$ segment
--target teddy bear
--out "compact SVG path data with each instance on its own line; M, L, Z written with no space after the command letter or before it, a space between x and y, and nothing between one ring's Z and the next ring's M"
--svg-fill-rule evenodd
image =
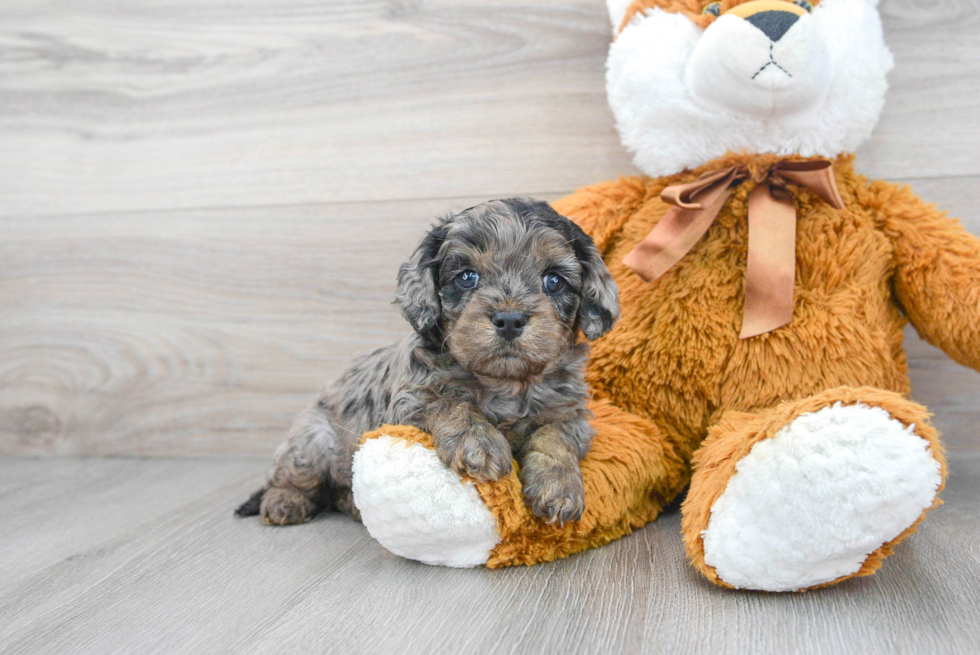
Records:
M375 539L392 553L423 562L455 567L527 565L561 558L618 539L656 519L664 508L681 497L682 535L688 559L708 580L724 587L772 591L801 591L871 574L939 501L947 473L943 450L926 408L911 400L902 329L909 320L924 338L961 364L980 370L980 240L907 188L859 175L852 154L869 136L882 110L891 60L874 0L608 0L613 36L607 63L607 93L619 134L643 175L596 183L552 204L593 237L620 288L622 315L616 329L594 343L588 372L596 437L582 464L587 509L578 522L548 524L533 516L523 501L516 469L497 481L465 480L438 461L429 435L405 426L385 426L366 435L354 459L353 493L364 524Z

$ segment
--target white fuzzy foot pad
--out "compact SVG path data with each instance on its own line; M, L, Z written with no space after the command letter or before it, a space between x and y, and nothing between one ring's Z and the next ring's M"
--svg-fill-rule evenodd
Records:
M435 452L419 444L408 445L404 440L384 436L364 442L354 457L352 490L354 501L371 536L392 553L428 564L456 567L475 567L486 563L492 550L500 540L494 518L471 482L465 482L439 460Z
M702 532L706 565L712 566L723 581L738 588L774 591L793 591L828 582L858 571L870 553L899 535L933 504L941 479L940 467L927 442L882 409L859 404L846 406L838 404L796 418L772 438L755 444L748 455L739 461L724 493L714 503L707 528Z

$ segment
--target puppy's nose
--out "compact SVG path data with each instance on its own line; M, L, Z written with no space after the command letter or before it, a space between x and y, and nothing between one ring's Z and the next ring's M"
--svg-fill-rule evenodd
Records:
M799 18L798 14L787 11L777 10L766 10L751 15L745 18L745 20L759 29L773 42L779 41L782 37Z
M528 315L523 312L497 312L492 316L491 321L496 328L497 333L501 336L507 339L513 339L520 335L528 320Z

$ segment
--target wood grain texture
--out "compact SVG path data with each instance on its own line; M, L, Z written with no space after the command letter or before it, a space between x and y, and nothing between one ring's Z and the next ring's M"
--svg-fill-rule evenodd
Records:
M711 586L685 564L677 514L666 516L628 538L566 560L530 568L458 570L426 566L391 556L370 539L363 527L335 514L301 526L275 529L232 517L229 509L249 491L265 465L260 460L0 459L0 505L6 520L0 547L0 651L10 654L65 653L283 653L306 652L367 653L599 653L973 653L980 634L980 561L976 545L980 528L980 454L955 455L944 507L935 510L918 534L902 544L879 575L800 595L734 592Z
M231 518L230 510L263 478L270 454L295 414L356 351L384 344L408 330L392 305L395 271L434 216L492 197L525 194L554 199L579 186L635 171L616 136L603 90L603 66L610 35L602 0L221 0L217 1L7 0L0 7L0 455L183 455L183 459L0 458L0 653L402 652L750 652L973 653L980 638L980 379L907 331L914 396L929 405L954 452L946 501L875 577L800 596L733 593L708 585L684 563L677 515L669 515L626 539L554 564L502 571L433 569L385 553L361 526L336 515L284 530ZM896 62L884 116L857 165L871 176L908 181L980 235L980 125L980 11L975 0L885 0L880 7Z
M184 0L9 1L0 10L0 453L82 455L269 454L294 415L356 351L383 345L408 329L391 305L395 269L435 216L499 195L534 194L552 200L583 184L635 172L616 136L602 86L609 31L601 0L391 2L354 0L238 0L198 4ZM872 142L859 155L859 168L872 175L908 181L980 234L980 202L973 190L980 184L980 129L973 118L980 95L978 12L975 2L888 0L882 5L886 34L898 61L885 114ZM980 450L980 375L954 364L909 332L914 396L930 405L953 448Z
M239 0L205 3L155 0L133 4L107 0L78 3L65 0L44 4L13 2L0 8L0 42L10 62L0 70L0 215L18 215L444 197L513 195L514 191L556 192L606 177L611 170L628 170L630 160L618 144L603 92L604 55L611 35L603 4L595 0L458 2Z
M10 228L0 247L0 294L4 299L3 329L0 333L0 452L36 454L160 454L233 452L269 454L293 417L355 353L395 340L410 330L393 306L395 272L437 213L474 204L473 198L453 201L403 202L147 214L6 219Z
M980 142L980 126L975 118L980 110L980 40L977 35L980 24L980 5L974 0L884 0L879 6L884 26L885 38L895 57L895 67L888 76L890 86L884 111L869 143L860 150L858 163L861 169L876 177L888 178L919 177L941 177L975 175L980 171L977 147Z
M9 229L0 241L0 295L4 300L0 348L0 453L82 455L270 454L294 416L346 364L352 353L383 345L405 334L408 327L391 304L396 269L437 214L470 206L477 198L462 199L57 217L4 219ZM908 330L914 397L930 406L951 447L980 450L980 374L957 365ZM914 185L952 211L980 217L973 179L913 181ZM980 235L980 219L965 224Z
M379 0L224 0L210 3L164 0L124 3L114 0L6 1L0 11L0 216L420 198L556 193L633 170L615 134L603 89L603 68L610 32L602 0L383 1ZM860 156L863 169L878 177L980 175L977 157L980 71L980 13L972 0L889 0L882 5L886 36L896 56L889 100L880 127Z

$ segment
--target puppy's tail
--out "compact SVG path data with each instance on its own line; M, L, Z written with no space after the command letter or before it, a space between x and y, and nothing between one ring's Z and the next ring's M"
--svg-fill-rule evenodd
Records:
M262 500L266 491L266 487L262 487L251 495L248 499L235 510L234 515L238 517L247 517L254 516L259 514Z

